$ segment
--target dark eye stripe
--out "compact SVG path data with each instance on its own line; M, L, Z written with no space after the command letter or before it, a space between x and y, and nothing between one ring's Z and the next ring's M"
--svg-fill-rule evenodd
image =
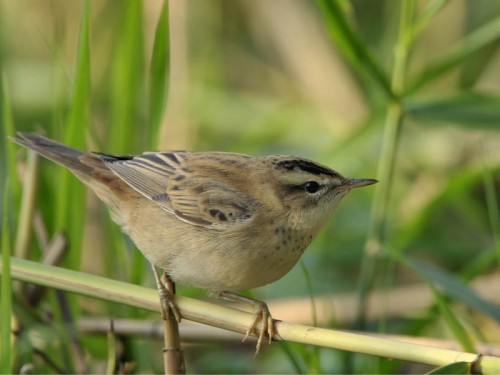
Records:
M307 191L305 188L305 184L296 185L294 184L290 184L288 185L284 185L284 187L288 189L289 192L296 192L307 193ZM326 188L325 187L324 185L319 185L319 187L317 191L315 192L317 192Z

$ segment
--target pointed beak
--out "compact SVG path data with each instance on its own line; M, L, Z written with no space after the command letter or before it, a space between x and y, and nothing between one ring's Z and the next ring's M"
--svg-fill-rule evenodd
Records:
M375 179L371 179L365 178L363 179L346 179L346 180L343 185L336 189L339 190L350 190L352 189L370 185L380 182L379 181Z

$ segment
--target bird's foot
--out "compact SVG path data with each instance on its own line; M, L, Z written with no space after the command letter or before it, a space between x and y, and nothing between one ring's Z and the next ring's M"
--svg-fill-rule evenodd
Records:
M169 320L174 318L179 324L181 320L181 316L178 308L175 302L174 297L175 296L174 292L175 286L173 282L165 272L161 278L158 271L154 265L152 265L156 283L161 305L161 314L163 320Z
M225 291L223 292L217 292L216 295L226 300L236 302L243 302L252 305L255 310L251 324L245 333L243 340L244 342L250 335L254 334L257 336L256 355L258 354L266 335L267 335L269 344L276 338L276 332L274 322L268 307L264 302L243 296L230 292Z

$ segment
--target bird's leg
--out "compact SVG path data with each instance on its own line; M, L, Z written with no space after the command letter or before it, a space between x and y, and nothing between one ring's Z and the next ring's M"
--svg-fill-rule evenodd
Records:
M174 301L174 283L170 279L166 273L164 273L163 277L165 280L165 284L162 280L156 267L152 264L151 264L155 278L156 284L160 299L161 305L161 313L163 320L171 319L172 314L177 322L181 322L181 317L178 309ZM172 291L164 285L171 286Z
M277 337L273 319L265 302L242 296L238 294L227 291L215 292L216 296L232 302L243 302L252 305L255 310L252 323L246 332L243 341L247 339L250 334L255 333L258 337L255 356L257 355L260 349L266 333L270 342ZM260 321L260 329L258 327Z

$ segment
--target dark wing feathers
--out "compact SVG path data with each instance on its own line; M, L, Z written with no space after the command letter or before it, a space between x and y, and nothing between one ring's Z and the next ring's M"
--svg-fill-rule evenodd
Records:
M103 155L101 158L111 170L134 189L146 197L156 202L163 208L168 211L174 213L166 191L169 179L173 176L174 172L179 165L179 161L178 157L168 157L169 153L147 153L142 155L127 158L123 157L114 157L110 155Z
M108 155L102 155L101 160L118 176L130 186L144 196L153 201L165 210L173 214L183 221L200 226L225 226L243 222L251 218L256 207L256 202L241 191L220 181L215 181L202 173L192 173L191 169L185 167L186 153L160 152L162 153L146 153L139 156L129 157L115 157Z
M257 203L244 193L222 182L218 181L210 180L206 178L191 178L183 180L183 184L176 184L174 189L170 188L167 192L172 202L174 209L190 217L197 217L215 224L224 225L234 223L242 222L251 218L256 208Z

